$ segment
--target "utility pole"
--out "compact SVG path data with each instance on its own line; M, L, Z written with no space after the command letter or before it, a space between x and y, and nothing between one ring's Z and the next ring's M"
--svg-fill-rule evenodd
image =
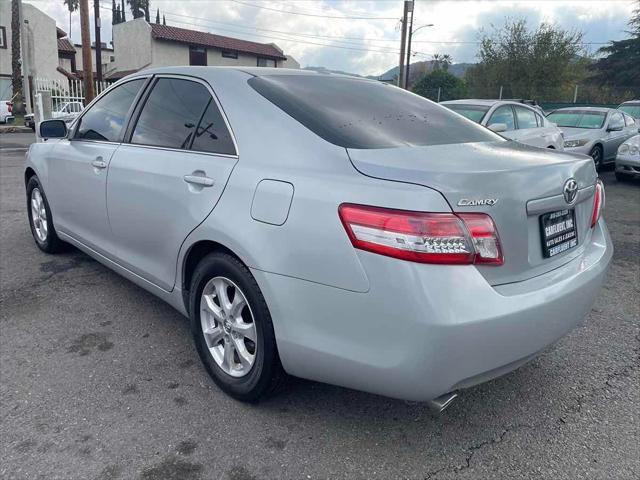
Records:
M95 96L92 67L90 30L89 25L89 13L88 0L79 0L80 8L81 32L82 52L85 105L89 103Z
M102 71L101 32L101 25L99 0L94 0L95 43L96 43L96 74L98 82L102 82L103 78Z
M408 39L406 57L406 64L405 83L404 88L408 90L410 83L410 64L412 33L413 27L414 9L415 5L413 0L411 0L409 8L411 16L408 26Z
M411 0L405 0L404 3L403 17L402 21L401 36L401 41L400 58L399 65L398 86L401 88L405 88L405 82L404 78L405 70L404 65L405 57L406 39L409 7L411 3Z

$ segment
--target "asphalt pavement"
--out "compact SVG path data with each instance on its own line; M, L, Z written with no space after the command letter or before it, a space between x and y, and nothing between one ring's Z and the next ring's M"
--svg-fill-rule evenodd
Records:
M277 397L253 406L240 403L223 394L207 376L193 347L186 319L167 305L76 250L50 257L36 248L28 228L22 166L25 147L34 139L32 134L2 134L0 142L0 479L164 480L348 479L640 479L640 182L617 183L611 171L602 173L607 193L606 216L616 251L605 285L584 323L537 359L509 375L465 391L443 416L435 418L424 404L399 401L314 382L295 380Z

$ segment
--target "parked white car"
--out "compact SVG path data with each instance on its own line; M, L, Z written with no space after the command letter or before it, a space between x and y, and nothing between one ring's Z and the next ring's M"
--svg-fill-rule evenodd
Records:
M465 99L441 102L442 105L508 138L525 144L543 148L549 148L563 151L564 140L562 132L557 126L546 119L540 110L529 105L513 101Z
M618 180L624 180L628 178L640 178L640 134L630 138L621 144L617 151L615 163L615 175Z
M77 101L72 101L63 103L59 108L52 112L52 118L58 118L72 116L74 117L78 115L83 111L84 107L82 103Z
M0 103L0 123L6 123L13 118L12 112L13 102L6 100L2 100Z

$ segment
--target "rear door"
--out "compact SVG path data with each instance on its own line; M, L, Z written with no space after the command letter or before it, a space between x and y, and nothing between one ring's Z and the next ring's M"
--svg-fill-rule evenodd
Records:
M220 197L237 159L237 150L229 127L213 92L205 82L191 78L176 76L158 76L134 115L125 142L118 150L111 161L107 186L107 203L109 220L114 239L116 261L165 290L171 290L174 284L178 251L186 236L210 214Z

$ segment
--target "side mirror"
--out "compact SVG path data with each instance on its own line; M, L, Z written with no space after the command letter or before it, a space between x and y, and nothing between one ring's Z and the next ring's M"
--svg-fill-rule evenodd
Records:
M67 128L66 123L62 120L52 119L40 122L39 127L39 131L40 137L44 139L55 138L63 138L67 136Z
M503 132L507 131L507 125L504 123L494 123L488 126L488 128L494 132L497 133Z
M621 131L623 130L623 126L615 126L607 128L607 131Z

